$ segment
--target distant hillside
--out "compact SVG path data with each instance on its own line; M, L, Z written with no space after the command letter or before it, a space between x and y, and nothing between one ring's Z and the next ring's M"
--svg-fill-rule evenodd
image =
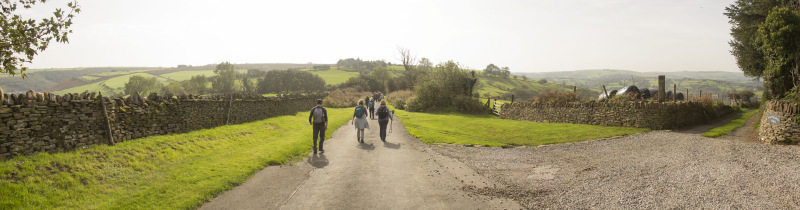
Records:
M567 85L574 85L591 89L597 91L601 91L604 85L609 91L626 86L635 85L639 88L657 88L658 83L657 79L658 75L665 75L667 88L672 89L675 84L677 90L684 93L688 90L690 94L696 95L702 91L704 95L708 94L724 96L730 93L748 90L755 92L763 90L763 83L744 76L742 72L692 72L688 71L678 72L640 72L625 70L580 70L576 71L532 73L515 73L536 79L545 79L551 82Z
M124 79L127 83L127 78L133 74L142 73L152 76L157 76L162 81L182 81L191 78L191 76L203 74L209 76L213 75L216 64L209 64L201 66L193 66L181 65L178 67L167 68L151 67L102 67L80 68L48 69L32 69L26 72L27 76L24 80L18 76L11 77L6 75L0 76L0 88L7 93L20 93L30 90L52 92L59 93L91 91L101 91L105 95L112 95L121 91L120 84L124 87L124 82L119 82ZM278 63L262 63L260 64L234 64L235 68L240 70L255 69L267 71L277 69L309 69L315 65L327 65L325 64L300 64ZM114 80L106 83L106 80Z
M692 71L670 72L639 72L627 70L614 70L604 69L602 70L582 70L570 71L552 72L530 73L513 73L517 75L525 75L531 78L542 78L546 79L555 78L590 79L595 78L630 78L631 76L638 77L656 77L659 75L664 75L668 78L677 79L683 78L704 79L731 81L751 81L752 78L747 77L741 72L704 71Z

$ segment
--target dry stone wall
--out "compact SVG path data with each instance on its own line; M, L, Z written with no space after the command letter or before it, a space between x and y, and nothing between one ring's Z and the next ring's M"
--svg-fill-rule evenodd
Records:
M206 129L228 124L237 124L259 120L281 115L294 114L299 111L305 111L314 106L316 100L327 95L298 95L266 98L258 95L243 95L237 94L204 96L182 95L177 97L170 95L163 97L153 94L146 98L133 93L129 98L115 98L111 99L92 93L58 95L29 91L25 94L4 94L0 89L0 159L6 159L19 155L25 155L41 152L62 152L97 144L106 144L115 143L148 136L187 132L200 129Z
M798 120L800 120L800 104L796 103L790 103L774 101L768 101L763 104L765 105L760 124L758 129L759 135L758 139L763 142L773 144L795 144L800 143L800 124L798 124Z
M588 102L551 103L532 103L524 102L520 103L502 104L500 118L527 121L549 123L565 123L643 128L658 129L673 129L711 122L724 115L734 111L730 106L704 106L699 103L693 102L660 103L654 102L632 101L590 101Z

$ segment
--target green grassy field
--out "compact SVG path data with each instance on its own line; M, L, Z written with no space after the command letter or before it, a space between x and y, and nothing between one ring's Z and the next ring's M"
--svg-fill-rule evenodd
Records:
M304 70L309 71L318 75L324 79L327 85L328 84L333 85L337 85L346 82L349 78L354 77L358 77L359 73L357 72L353 72L340 70L335 67L331 67L331 70L329 70L313 71L309 69Z
M154 77L156 76L146 73L133 73L119 76L106 80L85 85L75 87L63 90L51 92L55 94L76 93L81 93L88 90L90 92L101 92L105 96L110 96L114 94L122 94L124 90L125 85L129 80L130 77L136 75L147 77ZM162 77L157 77L158 81L165 83L167 82L167 79Z
M299 112L295 115L281 116L244 124L226 126L180 134L147 137L123 142L114 146L98 145L70 152L52 154L42 153L29 156L22 156L0 162L0 198L0 209L192 209L213 197L242 183L254 173L268 165L287 164L307 155L311 148L311 127L308 123L308 112ZM326 137L330 138L332 131L346 123L352 110L328 108L331 118Z
M450 112L446 113L421 113L396 110L396 116L402 119L407 131L412 135L429 144L440 143L470 145L501 146L510 146L522 145L531 146L580 141L639 133L649 131L649 129L614 127L608 127L587 125L552 123L537 123L533 122L498 119L491 115L470 115Z
M736 129L743 126L751 117L759 112L759 110L753 110L743 114L739 117L726 124L719 127L714 128L701 135L707 137L718 137L726 135L732 132Z
M170 73L159 75L162 77L170 79L177 81L183 81L191 79L192 76L199 75L204 75L207 77L215 75L213 71L214 70L205 70L201 71L181 71Z

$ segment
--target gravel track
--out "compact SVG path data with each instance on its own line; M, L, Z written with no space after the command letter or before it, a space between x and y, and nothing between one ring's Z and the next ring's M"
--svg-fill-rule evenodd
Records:
M735 208L758 209L800 209L800 147L793 145L769 145L743 140L749 133L748 129L740 129L730 135L719 138L706 138L699 135L709 129L728 122L738 116L732 116L719 122L680 131L656 131L611 139L526 148L481 148L450 145L431 146L435 152L459 160L480 174L501 184L494 186L466 186L461 189L474 194L511 198L528 208L580 209L585 208L612 209L628 208L702 208L725 209ZM752 121L742 128L753 128Z

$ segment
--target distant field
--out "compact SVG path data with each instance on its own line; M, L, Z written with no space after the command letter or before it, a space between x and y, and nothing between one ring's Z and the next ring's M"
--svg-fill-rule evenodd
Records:
M344 71L336 69L336 67L332 67L331 70L316 71L312 71L308 69L305 71L309 71L318 75L324 79L327 85L328 84L335 85L344 83L345 82L350 78L352 77L356 77L360 74L358 72L354 72Z
M159 75L162 77L177 81L183 81L191 79L192 76L198 75L213 76L214 74L213 70L203 70L201 71L181 71L170 73Z
M130 77L136 75L147 77L154 77L153 75L145 73L135 73L133 74L123 75L106 80L85 85L75 87L59 91L54 91L53 94L77 93L81 93L87 90L90 92L100 92L106 96L110 96L116 94L122 94L124 90L125 83L128 82ZM161 77L157 77L160 82L164 83L168 80Z
M550 83L540 84L536 82L537 80L532 79L522 80L521 78L515 79L511 78L489 77L480 76L479 78L474 91L480 94L481 98L491 97L492 98L502 97L506 93L515 88L522 88L531 90L539 93L544 92L547 90L571 90L559 85Z

